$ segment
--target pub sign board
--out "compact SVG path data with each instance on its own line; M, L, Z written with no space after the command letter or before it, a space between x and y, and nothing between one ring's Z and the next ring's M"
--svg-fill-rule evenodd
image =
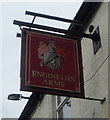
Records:
M84 97L84 82L83 78L82 61L81 49L81 45L80 41L73 40L72 38L67 38L62 35L58 35L50 33L31 30L24 28L23 27L22 34L21 57L21 88L19 88L23 91L39 92L43 93L50 94L75 97Z

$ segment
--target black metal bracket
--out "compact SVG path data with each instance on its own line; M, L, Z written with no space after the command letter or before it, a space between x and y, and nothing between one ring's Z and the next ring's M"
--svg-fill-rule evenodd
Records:
M14 24L16 25L29 27L29 30L31 28L35 28L43 30L52 31L62 33L67 34L71 36L71 35L75 37L82 38L83 37L91 39L97 43L98 42L100 37L99 32L95 31L94 32L93 34L78 33L73 32L75 33L71 33L69 32L68 34L68 30L66 30L58 28L50 27L42 25L35 24L26 22L18 21L19 20L14 20L13 23ZM17 37L20 37L22 35L18 34L17 33Z
M97 29L92 33L94 34L79 33L75 32L77 33L74 32L74 33L67 30L62 29L58 28L51 27L42 25L34 24L33 24L36 17L36 16L39 17L50 19L60 21L69 23L74 24L81 26L83 26L86 24L80 21L72 20L58 17L54 16L47 15L38 13L30 12L31 11L26 11L26 13L24 14L34 16L33 21L32 19L32 23L24 22L16 20L13 21L13 24L20 26L20 27L23 26L29 27L29 29L34 28L44 30L51 31L55 32L62 33L65 35L77 37L79 39L83 38L83 37L91 39L93 39L91 40L97 44L100 39L99 29ZM106 98L100 99L93 98L90 98L84 97L86 98L80 98L83 99L92 100L96 101L100 101L102 105L102 103L106 100ZM21 34L19 33L17 33L17 37L21 37ZM88 31L92 32L93 28L93 27L92 25L91 30Z
M21 37L21 33L17 33L16 37Z
M61 108L62 110L62 108L66 103L70 108L71 106L70 100L69 102L70 97L66 97L60 104L59 106L61 106L57 108L57 110L58 112ZM79 98L82 99L89 100L100 101L101 105L102 104L106 101L106 98L100 99L93 98L89 98L85 97L86 98ZM77 98L76 97L76 99L77 99Z
M84 38L83 37L91 39L96 43L99 41L100 37L100 35L98 31L96 29L96 32L95 30L93 34L79 33L71 33L70 31L58 28L51 27L42 25L34 24L33 24L36 17L36 16L39 17L45 18L53 20L55 20L63 22L75 24L80 26L84 26L85 24L84 22L73 20L63 18L54 16L47 15L39 13L32 12L28 11L26 11L25 14L28 15L34 16L34 19L33 17L32 23L25 22L14 20L13 23L14 24L16 25L29 27L29 29L34 28L40 29L43 30L51 31L66 34L64 35L68 35L72 36L71 35L80 39L80 38ZM20 37L20 35L17 35L17 37Z
M95 98L83 97L85 98L79 98L81 99L88 100L99 101L102 105L106 100L105 96L103 99L99 99ZM67 101L66 103L68 103ZM68 98L68 100L69 100L69 99Z
M106 100L105 96L103 99L91 98L86 97L84 98L80 98L82 99L89 100L100 101L101 104L103 104Z
M54 16L42 14L41 13L37 13L28 11L25 12L26 15L30 15L36 17L36 16L39 17L45 18L53 20L55 20L63 22L72 23L76 24L80 26L84 26L84 24L86 23L75 20L68 19Z

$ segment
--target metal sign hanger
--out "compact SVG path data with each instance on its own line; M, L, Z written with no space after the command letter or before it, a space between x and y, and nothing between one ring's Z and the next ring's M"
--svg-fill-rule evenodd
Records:
M75 24L79 26L84 26L85 24L85 23L80 21L67 19L59 17L47 15L33 12L27 11L24 13L27 15L35 16L34 17L32 21L32 23L24 22L16 20L13 21L13 24L18 25L21 27L21 26L25 26L30 28L28 29L35 28L45 30L56 32L61 33L65 33L63 34L70 36L68 35L72 35L72 36L81 38L83 37L91 39L96 42L98 41L99 36L99 32L94 31L94 33L92 34L78 33L74 33L76 32L72 33L70 31L58 28L51 27L42 25L34 24L33 24L36 17L36 16L39 17L45 18L53 20L61 21L63 22Z
M93 41L97 43L97 41L98 41L100 37L98 36L100 36L99 32L95 31L94 32L93 34L77 33L73 32L75 33L73 33L70 31L58 28L51 27L42 25L34 24L33 24L36 17L36 16L39 17L45 18L49 19L54 20L65 22L78 25L79 26L83 26L86 24L80 21L72 20L58 17L54 16L47 15L38 13L30 12L31 11L26 11L25 14L28 15L34 16L33 21L32 19L32 23L24 22L16 20L13 21L13 24L20 26L20 28L22 29L21 27L24 26L29 27L29 29L34 28L40 29L43 30L51 31L55 32L62 33L65 35L70 36L68 35L72 36L71 35L79 39L75 39L77 40L82 40L80 39L84 37L87 38L92 39ZM106 102L106 98L100 99L93 98L83 97L85 98L80 98L83 99L92 100L96 101L100 101L101 103L102 104L105 100ZM21 37L21 34L19 33L17 33L17 37Z

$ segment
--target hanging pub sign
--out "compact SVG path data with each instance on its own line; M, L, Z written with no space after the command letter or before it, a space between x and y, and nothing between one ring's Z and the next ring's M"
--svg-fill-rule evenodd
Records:
M25 91L38 92L49 94L52 94L66 96L80 97L84 97L84 84L83 77L82 62L81 49L81 45L80 41L73 40L72 38L67 38L62 35L57 35L50 33L43 32L32 30L28 30L30 29L23 28L22 32L21 61L21 90Z

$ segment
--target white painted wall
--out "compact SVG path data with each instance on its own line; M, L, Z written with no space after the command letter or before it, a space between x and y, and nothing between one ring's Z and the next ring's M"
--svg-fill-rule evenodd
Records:
M85 90L85 95L88 97L98 98L102 98L106 97L107 100L102 104L99 104L101 103L96 101L80 100L76 99L72 99L72 104L73 118L107 118L108 116L108 3L104 2L106 3L103 3L92 20L93 21L89 24L92 25L94 25L95 29L99 26L100 33L102 46L96 54L95 56L93 52L93 47L92 42L90 39L84 38L82 40L82 46L83 62L84 72ZM87 29L86 33L89 33Z
M56 112L55 107L56 109L56 105L55 102L56 104L55 96L47 95L46 95L43 100L40 106L37 108L36 109L35 113L33 113L32 118L56 118Z
M2 96L2 60L1 62L2 59L0 61L0 97L1 95ZM0 29L0 58L2 58L2 33L2 29ZM2 119L2 97L1 97L0 101L0 119ZM0 2L0 16L2 16L2 4ZM2 26L2 18L0 21L0 26Z
M110 22L108 22L108 39L109 43L108 41L108 47L109 45L110 46ZM108 96L109 99L108 104L108 114L110 110L110 94ZM108 71L109 73L110 68L110 57L108 60L108 68L109 66ZM108 13L110 13L110 2L108 2ZM108 53L110 56L110 47L109 47L108 48ZM110 14L108 14L108 21L110 20ZM109 88L108 86L108 92L109 94L110 92L110 86ZM108 81L108 85L109 87L110 83L110 80ZM108 79L110 79L110 74L108 75ZM108 115L109 117L110 120L110 114Z

